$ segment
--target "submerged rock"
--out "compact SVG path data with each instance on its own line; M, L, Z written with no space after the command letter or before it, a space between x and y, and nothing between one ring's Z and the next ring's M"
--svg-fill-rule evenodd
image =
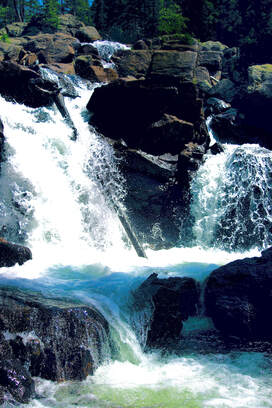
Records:
M212 318L215 325L225 336L236 336L246 339L261 339L272 338L272 327L270 323L271 318L272 300L272 248L262 252L262 257L248 258L232 262L213 271L207 280L205 292L205 304L207 314Z
M176 277L165 279L159 279L154 272L148 279L144 281L138 289L134 293L134 308L139 314L147 312L146 315L147 319L146 324L146 333L143 346L148 347L159 347L172 344L170 342L176 342L180 335L183 326L182 321L187 320L189 316L193 316L197 314L197 309L199 302L199 297L200 293L199 286L195 280L191 278L184 278Z
M63 301L43 298L42 296L11 289L0 289L0 329L3 336L0 346L7 349L5 358L15 358L27 367L31 375L55 381L70 380L80 380L85 379L87 375L92 374L101 362L111 354L110 344L109 325L103 316L94 307L74 304L67 301Z

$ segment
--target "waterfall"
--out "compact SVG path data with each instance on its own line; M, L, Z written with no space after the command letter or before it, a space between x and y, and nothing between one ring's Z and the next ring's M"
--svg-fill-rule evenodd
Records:
M129 47L123 44L117 42L109 41L100 41L98 40L92 43L92 45L98 50L100 57L109 63L111 58L117 51L121 50L125 50L129 49Z
M31 247L33 259L23 265L0 270L0 285L33 291L39 291L46 296L75 300L86 305L93 305L109 321L116 354L83 382L54 383L35 378L37 397L27 404L28 408L96 407L149 408L205 407L250 408L271 406L271 360L261 353L217 353L201 354L196 347L192 352L173 354L156 352L144 354L139 343L145 343L147 326L151 310L147 306L142 313L131 307L131 294L152 273L158 273L160 278L190 276L201 282L218 266L239 257L245 258L245 249L268 246L271 238L271 152L256 145L237 146L233 145L225 146L224 153L207 157L192 183L192 199L191 213L195 220L194 229L195 241L190 248L173 248L169 250L153 251L148 248L148 259L138 259L126 242L117 216L107 199L108 195L121 204L126 191L125 183L119 172L113 150L88 124L88 114L85 107L95 86L74 78L65 77L65 86L59 76L47 71L63 90L66 106L78 132L77 141L71 141L72 130L54 106L35 109L16 104L0 98L1 118L4 122L5 144L4 160L1 164L0 193L0 236ZM209 328L209 321L195 318L184 323L184 334ZM224 251L241 250L241 255ZM215 251L218 246L223 251Z
M54 107L47 107L35 109L12 103L1 98L1 117L4 124L6 140L6 160L2 163L0 188L1 192L1 235L5 238L23 242L30 246L34 252L41 253L51 247L59 261L67 262L67 256L86 256L86 249L105 249L112 246L124 247L118 219L106 201L107 194L120 203L125 193L124 183L117 167L112 148L93 131L89 129L87 113L84 109L91 94L90 87L82 83L77 88L80 98L66 98L66 104L78 131L78 140L75 142L69 139L72 131ZM6 187L11 185L11 190Z
M271 186L272 176L271 168L272 164L272 152L257 145L242 145L244 146L229 145L224 146L225 151L215 156L210 156L199 170L191 185L192 199L191 213L195 220L194 229L196 244L205 247L215 247L231 251L244 251L255 247L264 248L270 245L272 236L272 213L271 198L272 190Z

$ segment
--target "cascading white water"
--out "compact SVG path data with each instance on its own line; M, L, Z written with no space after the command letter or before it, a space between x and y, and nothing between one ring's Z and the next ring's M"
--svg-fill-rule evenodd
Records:
M117 42L109 41L102 41L98 40L94 42L93 41L92 45L97 48L98 51L101 58L108 62L109 62L114 53L120 50L125 50L129 49L129 47L123 44Z
M111 246L124 247L120 232L118 219L107 203L103 190L120 200L124 193L122 180L116 167L111 147L88 128L88 123L82 117L82 111L92 92L81 83L82 89L78 88L81 98L67 100L67 105L79 134L78 140L74 143L70 138L72 132L56 109L52 108L33 109L1 100L1 115L4 125L7 142L7 159L2 166L2 204L1 219L3 232L16 229L15 233L23 237L34 253L41 253L50 246L56 257L55 262L67 262L67 256L74 257L76 264L81 257L81 262L88 262L85 251L89 248L89 259L92 258L92 249L107 248ZM17 215L10 220L14 225L9 226L8 213ZM12 200L7 187L7 181L12 187Z
M270 245L272 237L272 213L271 198L272 190L271 185L272 175L271 171L272 159L272 152L257 145L224 145L225 152L207 158L205 164L201 167L193 181L191 189L193 197L191 211L195 219L194 232L197 245L204 247L214 247L232 251L247 250L253 248L265 248Z
M242 353L203 355L196 354L176 355L143 354L134 332L129 326L131 318L130 301L131 291L139 286L142 281L153 272L159 273L160 277L177 276L192 276L202 281L216 266L239 256L200 248L177 248L155 252L148 250L148 259L138 259L123 241L121 228L117 217L108 205L105 195L109 193L119 200L124 193L124 185L117 168L112 149L87 126L85 106L91 94L88 84L78 83L77 92L81 97L73 99L66 98L66 105L78 131L78 138L75 142L70 139L72 131L55 108L32 109L0 99L1 117L5 125L6 147L6 161L2 163L0 183L1 199L1 234L27 244L32 250L34 260L13 268L0 268L0 284L40 291L48 296L77 299L86 304L94 304L111 324L116 347L115 359L107 362L97 370L94 376L79 384L71 382L56 384L37 378L35 387L40 397L30 402L27 406L33 408L93 407L98 408L178 408L182 407L191 408L221 407L228 408L262 408L271 406L271 362L264 355L256 353ZM219 155L207 160L204 169L209 160L221 161ZM200 181L195 189L204 187ZM215 192L217 187L209 189Z

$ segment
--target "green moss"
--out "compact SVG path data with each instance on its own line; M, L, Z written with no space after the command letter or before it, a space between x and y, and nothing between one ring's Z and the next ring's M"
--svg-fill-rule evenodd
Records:
M270 73L272 73L272 64L266 64L262 65L255 65L250 67L253 71L257 71L267 73L265 72Z
M4 33L0 35L0 41L7 43L11 42L10 41L10 39L7 33Z
M203 51L222 51L227 48L228 48L227 46L218 41L208 41L206 42L200 43L201 46Z
M266 64L262 65L258 65L250 66L248 69L248 73L249 85L248 89L252 91L260 86L263 82L267 81L271 82L272 80L272 64Z

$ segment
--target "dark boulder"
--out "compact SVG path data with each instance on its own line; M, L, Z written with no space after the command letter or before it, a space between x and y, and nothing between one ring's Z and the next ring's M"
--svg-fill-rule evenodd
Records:
M254 139L250 138L250 134L248 133L244 122L238 110L233 108L229 108L221 113L212 116L212 119L210 123L211 128L215 134L217 139L221 143L233 143L242 144L248 142L254 142Z
M38 376L52 381L75 380L82 380L92 373L104 359L110 356L111 350L111 344L108 324L104 317L94 308L90 306L79 305L65 301L44 298L40 295L13 289L0 289L0 330L2 334L0 338L0 345L1 355L12 360L15 360L28 367L28 370L32 376Z
M139 147L144 151L151 154L158 155L163 154L167 152L173 155L179 154L180 151L184 148L185 144L193 140L194 140L194 127L192 123L184 121L180 119L173 115L163 114L161 118L157 121L151 124L147 130L146 135Z
M208 98L205 104L205 115L208 116L212 114L216 115L221 113L224 112L230 108L231 108L231 105L223 100L217 98L211 97L212 98Z
M17 263L20 265L29 260L32 259L32 254L30 249L21 245L19 245L12 243L6 241L1 238L0 239L0 267L9 267L13 266Z
M181 323L186 320L191 316L196 316L200 291L199 286L194 279L185 277L186 278L174 277L176 278L159 279L154 272L148 279L144 281L138 289L134 293L134 307L138 314L146 313L147 318L146 327L145 342L144 346L149 347L158 347L168 345L177 340L180 336L183 324Z
M18 402L23 404L29 402L30 398L34 396L35 392L34 382L29 373L27 369L17 360L5 359L0 359L0 385L2 389L2 395L0 394L0 403L14 402Z
M262 252L262 257L248 258L232 262L213 271L207 281L205 291L205 305L207 315L211 317L216 327L226 336L235 336L246 339L262 339L271 338L272 334L271 318L272 300L272 248Z
M178 156L173 156L169 154L155 157L133 149L124 148L124 146L118 147L114 145L115 150L120 164L120 169L126 181L127 191L124 201L124 203L128 211L127 214L140 241L147 243L155 249L174 247L179 238L180 228L180 212L184 213L185 199L182 193L182 189L173 182L174 176L177 170Z
M11 99L15 99L18 103L22 103L34 107L44 106L52 103L52 96L58 93L59 90L56 84L48 80L42 78L38 73L31 69L20 65L11 61L3 61L0 65L0 90L1 94Z
M91 120L98 130L106 136L115 139L123 139L129 147L139 148L145 151L147 145L148 152L152 152L152 138L154 138L153 150L158 149L154 154L170 153L174 154L178 153L178 149L182 150L182 144L191 141L197 141L198 135L198 127L194 125L201 117L202 101L197 99L197 92L193 84L189 83L182 84L178 87L172 86L160 86L148 81L139 80L137 81L122 81L120 80L99 88L96 88L87 106L88 110L93 114ZM158 140L164 141L167 131L169 136L167 146L159 146ZM174 145L179 138L180 134L180 140L183 140L174 153ZM173 150L171 148L173 138Z

